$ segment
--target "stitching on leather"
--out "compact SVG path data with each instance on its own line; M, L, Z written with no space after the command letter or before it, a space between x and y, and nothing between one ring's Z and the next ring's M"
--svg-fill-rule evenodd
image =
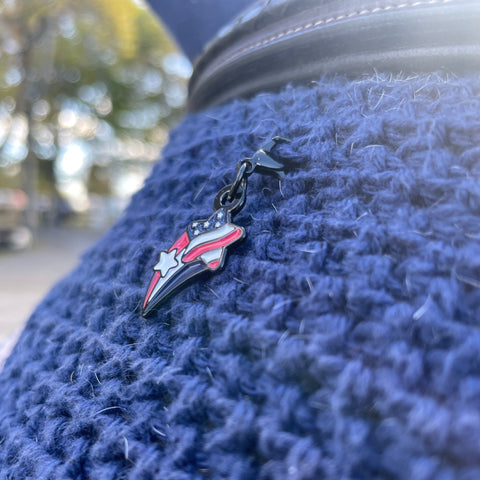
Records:
M256 43L245 47L243 49L234 52L223 60L220 65L224 64L233 58L239 55L247 52L251 50L265 45L274 41L293 34L323 25L338 21L364 16L368 14L371 14L393 10L398 10L409 7L411 8L430 5L451 3L456 0L418 0L416 1L404 2L400 4L392 4L381 7L377 7L370 9L366 9L323 19L281 32Z

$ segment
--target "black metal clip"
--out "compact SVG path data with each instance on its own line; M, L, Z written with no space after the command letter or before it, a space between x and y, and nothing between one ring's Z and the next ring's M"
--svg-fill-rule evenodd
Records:
M246 201L247 181L249 176L255 173L274 175L281 180L284 176L285 165L277 161L271 156L273 148L278 144L290 142L290 140L279 136L275 136L254 153L252 157L247 157L239 161L236 166L237 174L232 184L225 186L219 191L214 200L213 207L215 211L221 208L227 208L233 214L238 213L243 207Z
M283 177L284 165L276 160L271 155L272 150L277 144L288 142L286 138L276 136L266 143L250 158L245 158L237 163L237 173L233 183L221 189L216 196L213 205L214 212L210 217L191 222L170 248L160 252L158 261L153 268L154 272L144 298L141 314L145 315L188 282L202 273L207 271L214 272L222 268L225 262L227 247L245 238L246 233L244 228L233 223L232 216L240 211L246 203L248 177L254 173L273 174L279 178Z

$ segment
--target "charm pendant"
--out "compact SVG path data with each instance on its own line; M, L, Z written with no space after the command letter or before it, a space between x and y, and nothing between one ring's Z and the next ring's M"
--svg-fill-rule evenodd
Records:
M227 247L245 238L245 229L232 223L231 217L242 209L246 202L247 184L248 177L254 173L270 173L282 178L284 166L269 155L275 144L288 142L288 140L280 137L274 137L250 158L246 158L237 163L237 174L233 183L221 189L214 200L214 212L208 219L192 221L186 229L167 251L161 251L158 263L153 268L154 272L145 296L142 309L142 315L146 315L168 297L188 281L200 274L209 270L214 272L222 268L225 262Z
M145 315L175 290L192 278L208 270L215 271L223 267L225 260L227 247L245 237L245 229L231 223L231 215L227 208L220 208L208 219L195 221L189 224L186 230L167 251L162 251L158 262L153 268L154 272L143 303L143 315Z

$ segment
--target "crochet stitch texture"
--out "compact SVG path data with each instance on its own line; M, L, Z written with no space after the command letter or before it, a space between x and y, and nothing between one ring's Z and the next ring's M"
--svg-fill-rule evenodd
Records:
M78 268L56 286L35 311L0 376L0 479L138 479L363 479L468 480L480 477L480 82L477 75L456 78L443 73L408 77L375 76L352 81L342 77L326 78L308 87L287 87L278 93L264 94L187 117L173 133L162 158L119 222L86 254ZM252 176L246 207L234 220L247 229L247 240L229 252L224 271L194 282L144 320L139 309L159 251L168 247L191 220L210 216L214 194L232 178L236 161L252 153L274 134L289 137L293 143L276 147L291 168L281 186L271 177Z

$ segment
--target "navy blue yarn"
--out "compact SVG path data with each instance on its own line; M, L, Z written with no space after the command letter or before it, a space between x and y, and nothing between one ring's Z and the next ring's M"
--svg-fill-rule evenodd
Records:
M170 142L145 185L115 227L84 256L79 268L56 286L35 311L0 376L0 478L19 479L288 479L344 479L467 480L480 478L480 82L477 75L458 78L440 73L407 78L380 76L350 82L344 78L325 79L308 87L292 87L190 116L172 133ZM232 178L235 161L251 154L262 142L277 134L294 140L277 148L292 167L280 188L274 179L255 175L250 179L248 203L235 221L247 228L247 240L230 251L224 271L193 283L145 320L140 315L141 302L159 251L168 247L192 219L209 217L214 194Z

